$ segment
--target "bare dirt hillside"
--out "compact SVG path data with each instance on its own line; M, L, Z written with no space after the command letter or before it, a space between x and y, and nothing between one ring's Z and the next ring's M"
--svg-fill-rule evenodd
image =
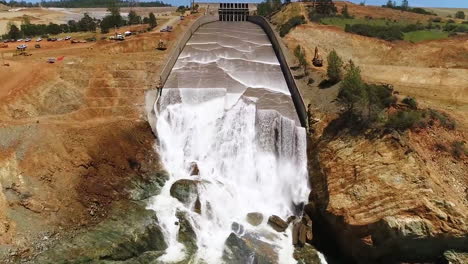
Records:
M130 37L120 43L103 40L94 43L74 44L68 42L41 42L42 49L30 50L31 56L13 56L15 47L1 50L8 66L0 66L0 180L0 263L10 263L27 260L48 247L48 243L106 219L114 202L125 199L140 200L145 198L145 192L136 195L133 190L158 179L154 174L161 170L158 158L153 148L154 138L144 112L144 95L146 90L153 89L157 83L159 71L170 49L161 52L155 49L160 38L167 40L170 46L192 21L192 16L181 22L177 17L174 21L175 31L170 33L159 33L160 26L151 32ZM51 65L45 61L50 57L62 59Z

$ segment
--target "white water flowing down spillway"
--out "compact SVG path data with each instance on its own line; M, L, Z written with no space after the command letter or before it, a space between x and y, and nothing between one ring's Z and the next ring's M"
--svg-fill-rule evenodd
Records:
M284 234L275 232L267 223L268 216L277 215L284 219L295 214L295 206L307 200L309 189L307 181L306 134L305 129L301 127L278 61L268 38L260 27L248 22L214 22L202 26L196 31L181 53L165 85L158 103L154 106L157 117L156 128L159 142L157 150L170 177L163 188L160 195L153 197L149 207L156 212L168 245L165 255L157 259L165 264L187 259L188 251L177 237L180 226L176 211L185 212L197 236L197 250L190 263L221 264L226 240L232 231L241 237L247 236L270 245L277 255L276 262L281 264L294 263L291 233L291 226ZM179 179L190 179L198 182L198 194L194 196L190 204L182 204L170 194L171 185ZM259 211L264 216L262 224L254 227L247 222L246 214ZM191 176L192 165L197 163L199 174ZM195 212L194 208L197 198L201 205L201 212Z

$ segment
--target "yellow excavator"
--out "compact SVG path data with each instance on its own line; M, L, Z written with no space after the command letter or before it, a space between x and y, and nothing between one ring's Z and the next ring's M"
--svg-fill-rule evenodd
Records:
M161 39L160 39L158 44L157 47L158 50L166 50L167 48L167 44Z
M312 61L313 65L317 67L322 67L323 65L323 59L319 53L318 48L317 46L315 49L315 53L314 57Z

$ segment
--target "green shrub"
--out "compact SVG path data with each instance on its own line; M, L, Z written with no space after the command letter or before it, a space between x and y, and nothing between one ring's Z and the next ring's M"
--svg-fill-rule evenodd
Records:
M404 37L402 27L392 25L388 26L377 25L361 24L355 24L351 25L347 24L345 27L345 32L357 34L365 36L378 38L390 41L399 40L403 40Z
M429 109L428 112L430 118L434 120L438 120L440 124L444 127L448 129L453 130L456 128L456 122L450 118L450 117L445 114L433 109Z
M302 16L297 16L293 17L290 19L284 24L280 26L280 28L279 32L281 37L283 37L290 32L290 30L301 24L305 24L305 17L301 15Z
M465 142L460 141L456 141L452 143L451 148L451 153L454 157L459 159L464 155L468 155L468 151L465 147Z
M388 120L386 124L387 127L402 131L415 127L422 120L422 116L420 112L412 110L407 111L405 109L404 111L400 111L394 114L390 115Z
M465 17L466 17L464 12L462 11L457 11L455 15L455 18L461 19L465 19Z
M402 102L407 105L412 109L417 109L417 103L416 99L415 99L411 97L407 97L403 99Z
M330 82L334 84L340 81L342 76L342 70L343 62L342 60L336 52L335 50L332 50L329 54L327 58L328 65L327 70L327 75L329 79Z

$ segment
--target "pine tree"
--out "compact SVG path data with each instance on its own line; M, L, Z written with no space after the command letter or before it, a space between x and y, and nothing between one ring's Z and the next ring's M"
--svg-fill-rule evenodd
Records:
M152 29L153 28L157 26L157 21L155 16L152 12L150 13L149 14L149 25Z
M402 3L401 7L402 7L403 10L408 10L409 8L409 1L407 0L403 0Z
M343 61L342 60L338 55L335 50L332 50L329 54L327 58L328 63L327 74L328 78L331 83L336 83L340 81L341 80L342 72Z

